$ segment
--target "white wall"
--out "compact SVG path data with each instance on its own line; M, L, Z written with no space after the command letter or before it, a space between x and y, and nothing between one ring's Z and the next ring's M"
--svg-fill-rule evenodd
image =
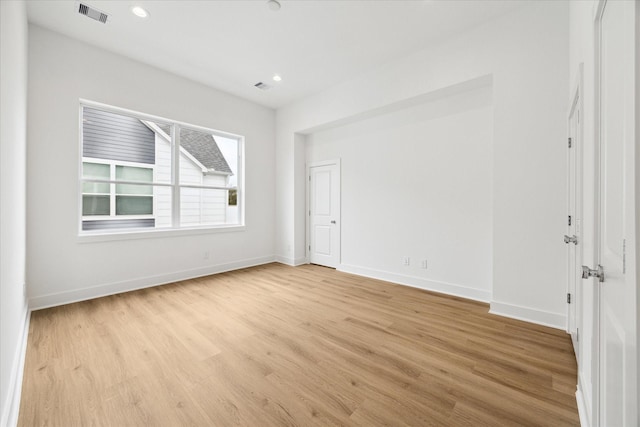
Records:
M304 139L298 134L313 132L316 128L343 122L465 82L489 75L493 77L493 292L492 311L565 328L565 248L562 239L566 217L565 182L565 150L568 76L568 4L564 2L530 2L511 13L440 44L395 61L316 95L279 110L277 115L276 182L277 255L281 261L296 263L304 261L305 235Z
M272 260L274 251L274 169L271 160L274 150L274 111L269 109L35 26L30 26L29 49L29 136L27 162L30 173L27 191L27 253L28 257L27 274L30 302L38 307L185 278ZM245 136L246 229L240 232L210 233L116 241L78 241L78 168L79 162L78 103L81 98Z
M26 181L27 79L27 19L25 3L16 1L1 1L0 6L0 237L0 426L15 423L19 397L21 361L27 316L27 307L23 287L25 283L25 219L26 215L25 196Z
M362 120L307 136L307 163L341 158L341 229L341 270L372 276L384 275L389 280L488 301L491 297L492 275L492 242L491 147L493 123L490 87L484 87ZM404 256L410 256L411 264L405 267L401 261ZM423 270L421 263L425 258L428 268Z

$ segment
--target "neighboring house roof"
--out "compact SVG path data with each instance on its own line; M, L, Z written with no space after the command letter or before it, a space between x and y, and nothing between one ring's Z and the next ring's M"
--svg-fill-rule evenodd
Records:
M183 127L180 134L180 142L181 146L203 165L208 169L213 171L227 173L232 175L233 173L226 160L221 152L213 135L198 131L191 130ZM162 124L156 124L165 134L170 135L170 126Z

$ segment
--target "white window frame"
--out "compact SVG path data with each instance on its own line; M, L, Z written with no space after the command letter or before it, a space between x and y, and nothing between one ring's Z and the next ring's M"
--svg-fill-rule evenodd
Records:
M102 241L169 236L238 231L245 231L244 194L244 136L195 125L82 99L79 100L79 159L78 192L78 237L80 242ZM171 183L155 182L155 165L144 165L139 163L88 157L83 157L83 110L86 107L136 118L140 120L163 123L171 126ZM82 215L83 187L84 182L106 183L111 185L110 197L115 198L115 184L144 185L170 187L172 195L172 223L170 227L155 228L92 230L82 230L82 221L101 220L146 219L156 218L156 197L153 197L154 210L152 215L115 215L115 199L111 203L110 208L113 215L96 215L86 216ZM180 128L208 133L237 141L237 186L183 185L179 183L181 150L180 143ZM180 192L181 188L215 189L222 190L237 190L238 216L238 224L211 224L180 226L181 203ZM135 181L115 180L115 165L141 167L153 169L154 181L147 184ZM109 164L111 172L111 179L107 180L83 178L83 162Z

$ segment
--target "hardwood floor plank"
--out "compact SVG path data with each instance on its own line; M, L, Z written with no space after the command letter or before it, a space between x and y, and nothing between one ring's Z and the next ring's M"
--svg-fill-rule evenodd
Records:
M19 425L80 426L478 426L579 426L575 397L576 365L569 336L558 330L489 314L486 304L343 273L311 264L299 267L270 264L33 312L30 324Z

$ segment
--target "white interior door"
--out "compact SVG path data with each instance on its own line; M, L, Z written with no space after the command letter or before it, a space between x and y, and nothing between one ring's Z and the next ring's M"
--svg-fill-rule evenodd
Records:
M309 203L309 241L308 246L310 263L336 268L340 262L340 161L331 161L310 165L308 169L309 183L308 199Z
M598 148L597 153L599 165L598 259L604 273L604 282L600 283L599 306L599 426L638 426L637 399L636 278L634 257L625 255L635 244L634 176L635 168L634 134L635 96L634 66L635 54L635 1L608 1L600 3L599 16L599 77Z
M569 138L567 146L568 152L568 195L567 218L567 233L564 240L567 245L567 285L568 323L567 327L573 342L574 351L579 362L580 358L578 342L581 311L579 305L582 300L581 290L582 240L581 226L582 220L581 197L581 162L579 154L582 146L581 133L581 106L580 91L578 86L575 94L569 118Z

